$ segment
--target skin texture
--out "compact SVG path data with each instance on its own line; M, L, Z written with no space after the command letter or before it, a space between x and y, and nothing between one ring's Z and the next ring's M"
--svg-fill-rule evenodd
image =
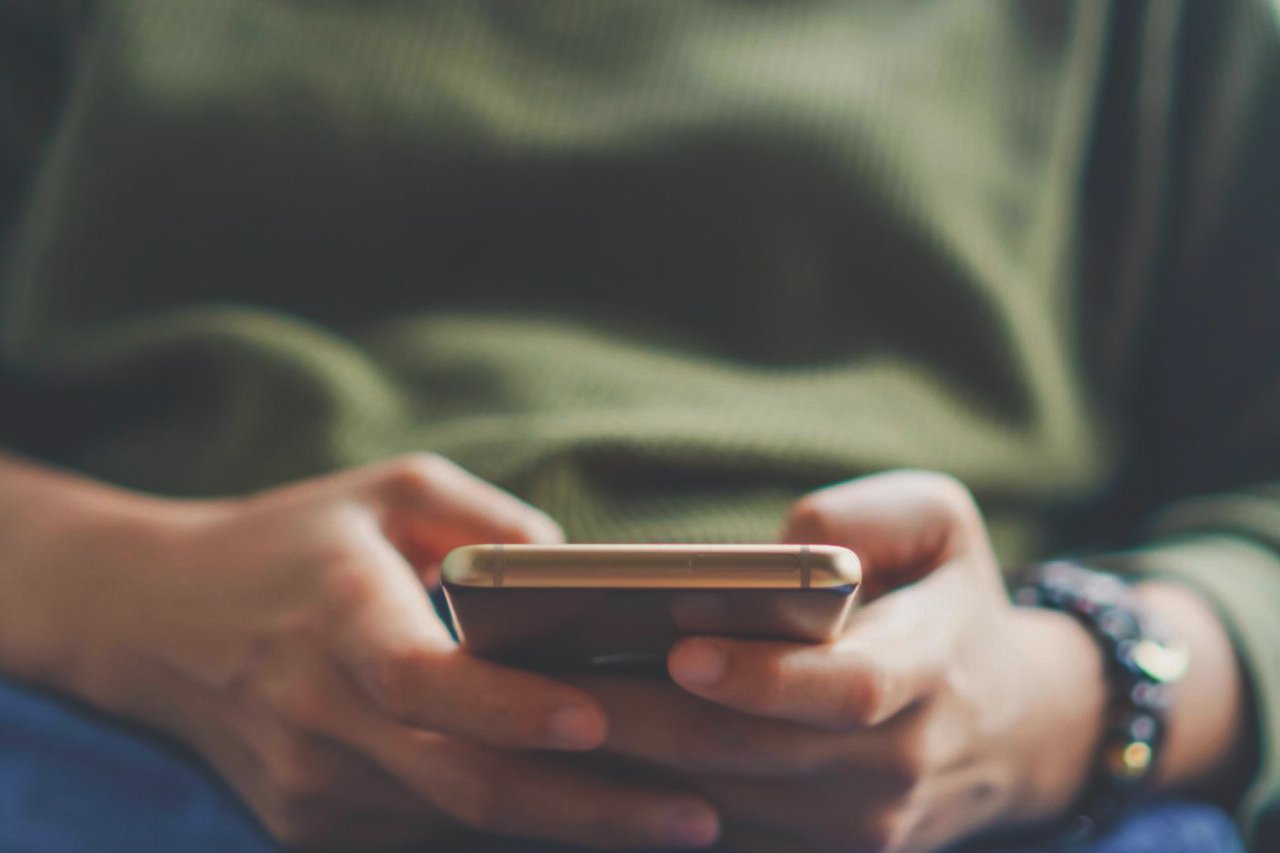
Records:
M1074 798L1092 760L1105 693L1092 640L1068 616L1011 607L977 507L961 484L935 473L895 472L837 485L801 500L784 526L783 540L849 545L864 561L866 599L840 640L816 647L699 636L679 642L669 657L672 682L596 677L559 681L478 661L456 648L425 597L441 557L454 546L480 542L556 542L562 534L546 516L436 456L409 457L295 484L238 500L179 502L139 495L0 456L0 672L52 687L188 742L228 779L275 837L295 847L366 850L434 840L476 829L605 847L703 846L722 834L742 851L926 850L987 828L1038 822L1059 815ZM1175 710L1161 784L1177 788L1222 778L1244 751L1241 682L1225 632L1205 605L1182 588L1148 583L1143 594L1193 646L1186 701Z
M618 782L565 762L562 755L599 746L607 732L600 704L575 687L475 659L456 648L424 593L444 552L468 542L559 542L559 528L544 515L438 457L423 455L308 481L237 501L181 503L156 501L6 460L0 468L0 602L0 670L72 693L111 713L150 724L190 744L229 780L274 836L292 846L365 850L445 837L474 829L607 847L700 846L717 836L716 816L703 801L676 788Z
M1036 823L1060 816L1074 801L1093 762L1106 698L1099 653L1088 634L1069 616L1010 605L979 511L967 491L953 479L926 472L894 472L846 483L815 494L799 503L783 531L783 540L848 545L864 562L868 597L842 637L830 645L810 646L710 637L684 639L669 654L669 671L676 686L596 678L578 682L601 698L610 719L608 749L703 792L720 813L726 838L740 851L927 851L981 831ZM1193 667L1184 689L1199 699L1175 710L1162 785L1179 788L1222 776L1240 750L1242 703L1239 677L1226 636L1207 608L1184 589L1148 583L1142 593L1193 645Z

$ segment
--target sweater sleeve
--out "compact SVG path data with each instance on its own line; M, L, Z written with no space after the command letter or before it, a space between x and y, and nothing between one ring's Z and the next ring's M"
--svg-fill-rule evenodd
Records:
M1256 706L1258 769L1240 809L1254 850L1280 850L1280 232L1280 0L1243 0L1221 3L1185 3L1178 29L1176 83L1170 90L1167 184L1160 202L1161 236L1154 252L1136 375L1128 393L1130 485L1147 517L1136 535L1125 536L1136 547L1096 559L1114 570L1173 578L1195 589L1216 608L1232 636Z
M25 198L27 188L46 151L48 140L62 102L72 62L77 34L90 15L89 4L83 0L0 0L0 277L3 277L10 232ZM6 368L4 352L0 349L0 445L23 446L14 412L22 412L29 402L21 381Z
M42 153L66 84L75 32L87 13L84 4L58 0L51 2L33 2L29 0L0 0L0 246L4 242L32 172Z
M1251 839L1251 850L1275 850L1280 846L1280 497L1243 493L1193 500L1171 509L1148 543L1132 550L1099 558L1106 567L1125 573L1175 580L1193 588L1217 610L1228 629L1249 684L1254 710L1258 756L1255 775L1240 805L1239 816Z

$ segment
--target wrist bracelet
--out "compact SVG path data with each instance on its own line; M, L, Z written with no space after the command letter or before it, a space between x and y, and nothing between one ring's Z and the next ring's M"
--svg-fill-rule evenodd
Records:
M1030 567L1014 597L1015 604L1048 608L1074 616L1088 631L1102 652L1108 695L1102 735L1091 776L1071 811L1061 841L1068 850L1094 837L1145 791L1155 771L1166 728L1166 718L1174 687L1187 670L1188 654L1184 645L1171 639L1149 612L1142 607L1132 589L1117 577L1059 560Z

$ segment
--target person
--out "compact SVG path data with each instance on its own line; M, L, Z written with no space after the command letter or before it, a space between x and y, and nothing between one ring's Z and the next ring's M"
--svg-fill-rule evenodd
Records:
M1253 850L1280 845L1280 410L1277 406L1280 188L1280 11L1271 0L1105 4L582 2L289 3L282 0L129 0L34 4L9 1L2 9L6 256L0 286L0 673L0 846L23 850L343 848L566 845L794 850L1043 849L1081 808L1127 809L1093 828L1098 850L1237 850L1241 842L1218 807L1234 810ZM443 553L467 542L772 540L849 545L867 569L862 601L840 641L811 647L710 636L685 638L670 652L670 681L523 673L467 655L430 599ZM1056 556L1072 561L1037 587L1040 606L1010 600L1010 572ZM1099 624L1099 592L1127 622Z

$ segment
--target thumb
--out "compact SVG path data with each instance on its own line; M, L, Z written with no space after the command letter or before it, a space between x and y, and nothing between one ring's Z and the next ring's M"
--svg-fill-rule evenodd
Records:
M958 480L939 473L906 470L889 472L852 480L814 492L797 502L782 529L782 542L844 545L854 551L862 561L864 602L919 580L957 556L975 548L989 550L979 509L968 490Z
M964 601L975 593L950 563L915 585L858 610L842 635L832 644L798 644L720 636L684 638L673 647L668 660L669 671L675 683L696 696L748 713L807 725L838 730L880 725L933 691L956 653L957 642L972 611Z
M492 543L521 544L557 544L565 540L560 526L543 512L474 475L440 455L416 454L369 466L354 473L360 478L357 487L364 500L377 512L385 536L420 574L433 572L448 552L461 545Z

